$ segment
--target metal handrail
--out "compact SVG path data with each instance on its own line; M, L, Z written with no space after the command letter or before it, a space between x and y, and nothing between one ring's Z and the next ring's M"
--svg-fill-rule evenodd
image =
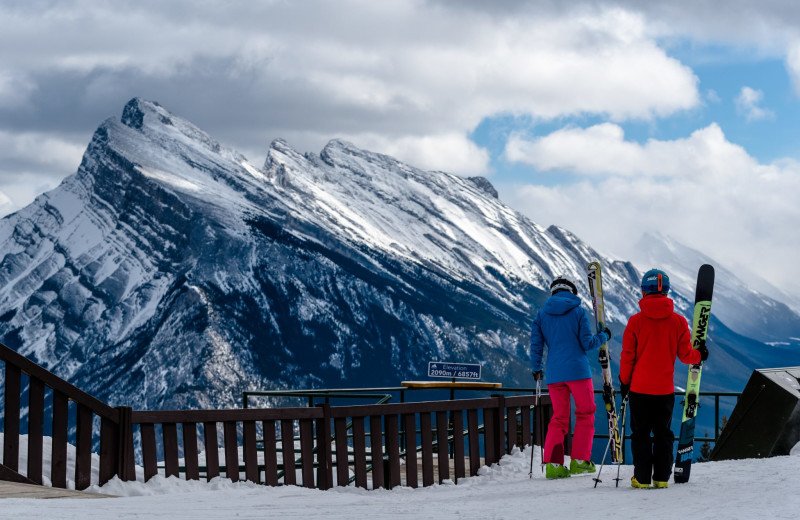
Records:
M698 397L714 397L715 418L714 423L714 437L703 437L695 436L694 440L702 442L717 442L720 435L720 397L736 397L737 399L741 397L741 392L702 392L698 392ZM593 439L608 438L608 432L602 433L595 433ZM623 431L622 440L624 450L624 444L626 439L630 439L631 435ZM685 396L686 391L675 391L674 396ZM603 390L594 390L595 395L602 395ZM700 406L698 398L698 408Z

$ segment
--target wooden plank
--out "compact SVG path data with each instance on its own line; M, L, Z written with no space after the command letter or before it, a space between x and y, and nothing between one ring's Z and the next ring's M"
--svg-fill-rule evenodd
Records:
M66 488L67 484L67 444L68 422L68 399L66 395L57 390L53 390L53 413L51 465L51 480L54 487L62 488Z
M265 470L265 483L269 486L278 486L278 471L277 454L276 433L275 420L262 421L263 435L263 439Z
M496 449L496 413L498 411L494 408L486 408L483 410L484 436L484 444L485 462L487 466L489 466L498 460L495 453Z
M199 467L198 446L197 427L196 423L189 422L187 423L182 423L182 430L184 454L185 475L187 480L199 480Z
M217 421L203 422L204 430L204 437L206 460L206 476L208 482L214 478L220 475L219 454L219 450L217 426Z
M414 414L430 412L470 409L479 409L496 406L497 398L482 398L480 399L460 399L444 401L431 401L359 405L330 407L330 412L332 418L345 417L349 418L356 417L366 417L377 414L383 415L394 414Z
M301 450L301 464L302 486L309 488L315 488L314 469L314 439L313 420L309 419L303 419L299 421L300 444Z
M323 418L316 419L316 441L318 465L317 476L317 487L322 490L326 490L333 487L333 482L332 473L333 469L332 464L333 460L331 446L331 420L329 416L330 408L328 404L319 405L323 410Z
M334 430L335 438L337 486L347 486L349 479L349 459L346 422L346 418L338 418L334 420Z
M355 483L356 487L367 489L366 460L366 444L365 425L363 417L353 418L352 430L353 434L353 455L354 461Z
M382 419L380 415L375 415L369 417L370 451L372 462L373 490L382 487L386 488L385 480L383 448Z
M422 455L422 463L423 487L432 486L434 482L433 465L433 449L432 442L433 438L431 422L431 415L428 413L420 413L420 428Z
M112 498L112 495L55 488L29 483L28 484L15 482L0 481L0 499L12 498L31 499L89 499ZM39 516L34 513L32 517Z
M2 464L0 464L0 482L5 481L23 483L37 485L31 480L17 472L8 468Z
M438 474L439 478L437 482L441 484L443 480L450 479L449 469L450 463L449 459L448 426L447 411L436 412L436 432L438 452L437 451Z
M503 384L498 382L458 381L454 382L450 381L401 381L401 386L408 388L414 388L437 389L443 388L450 389L488 389L501 388Z
M44 384L41 380L31 377L29 384L28 429L28 448L27 477L34 482L42 485L43 448L44 397Z
M495 462L499 462L504 454L507 453L506 432L506 422L505 418L506 409L503 395L493 395L497 401L494 418L495 422Z
M313 419L322 417L322 412L318 407L307 408L235 409L213 410L167 410L145 411L134 411L132 415L133 422L139 424L149 423L160 424L167 422L194 422L198 423L213 422L241 422L247 420L259 421L268 420L295 419Z
M158 473L155 428L153 424L142 424L140 427L141 445L144 470L144 478L146 482Z
M532 448L534 444L532 436L533 430L531 426L531 419L532 415L531 411L530 406L521 406L522 443L523 447L529 443Z
M517 445L517 411L515 407L506 407L506 427L507 449L506 453L510 453L513 446Z
M389 477L389 485L391 489L401 485L401 479L399 451L399 431L398 416L394 414L385 416L385 425L386 453L388 457Z
M7 362L5 365L5 379L4 410L4 441L3 464L16 473L19 469L19 442L20 420L20 398L21 372L19 367Z
M113 423L109 418L101 417L100 446L99 477L99 485L103 485L110 481L116 474L120 473L118 466L120 459L119 457L120 443L118 424Z
M296 470L294 448L294 438L293 421L290 419L283 419L281 422L281 445L283 457L284 477L283 483L286 485L296 485Z
M478 411L474 409L467 410L469 443L469 450L470 476L476 476L480 467L480 433L478 427Z
M162 426L162 435L164 451L164 463L165 477L175 476L179 476L179 457L178 446L177 423L164 423Z
M526 395L521 395L505 396L505 402L507 406L520 407L528 406L529 408L536 404L535 403L536 399L535 395L528 394Z
M418 488L417 462L416 441L416 427L414 414L404 414L403 418L406 446L405 445L406 457L406 486L413 488Z
M451 417L453 437L454 480L457 484L458 480L465 477L465 451L464 438L463 411L459 410L451 412Z
M136 481L136 468L134 451L133 424L131 420L132 409L129 407L116 407L119 417L118 431L119 435L119 453L118 468L120 472L119 476L122 481Z
M75 490L83 490L87 488L91 485L91 466L92 444L92 410L79 402L77 408L76 439L75 483Z
M256 425L255 421L243 421L243 452L245 468L245 476L246 480L260 484L260 472L258 466L258 459L256 441Z
M233 482L238 482L239 480L238 439L236 427L236 422L232 421L226 421L223 423L225 456L226 476Z

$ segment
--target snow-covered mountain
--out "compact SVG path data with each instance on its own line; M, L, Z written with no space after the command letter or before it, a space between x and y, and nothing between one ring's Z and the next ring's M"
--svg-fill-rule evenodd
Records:
M791 307L784 303L781 293L763 294L742 281L736 273L698 251L684 245L673 238L660 233L646 233L636 245L637 258L633 259L641 272L655 266L664 269L669 274L672 284L683 294L693 294L698 266L707 263L715 266L715 283L712 313L720 319L736 333L765 342L776 342L800 346L800 315Z
M134 99L125 106L121 120L108 119L97 129L76 173L20 211L0 220L0 340L111 404L156 408L236 405L244 389L393 385L423 375L430 359L483 363L483 379L529 385L528 348L530 317L547 296L549 280L561 273L583 281L586 262L598 259L603 263L607 314L618 340L628 316L637 310L639 274L630 263L603 258L574 235L557 227L544 229L503 204L487 180L419 170L387 156L364 151L334 139L318 155L300 154L280 139L272 143L260 168L155 103ZM689 301L677 291L676 304L688 313ZM588 307L587 285L579 285Z

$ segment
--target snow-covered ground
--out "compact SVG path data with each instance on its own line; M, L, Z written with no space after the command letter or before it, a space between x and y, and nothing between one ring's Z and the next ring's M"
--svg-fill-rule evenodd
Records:
M481 468L479 476L461 480L458 485L446 484L427 488L366 491L352 487L323 491L292 487L271 488L249 483L234 483L220 477L209 483L156 477L147 483L124 483L115 479L100 488L92 486L91 491L120 496L105 500L69 499L4 499L0 504L0 518L17 519L30 518L91 519L158 518L180 519L217 518L267 518L386 519L407 518L445 520L450 519L626 519L671 520L676 518L773 519L797 519L800 512L798 473L800 466L800 447L798 443L790 456L695 464L689 483L658 490L632 489L629 484L633 466L622 466L620 487L615 487L616 467L606 465L601 474L602 482L596 488L590 475L555 481L546 481L541 472L538 447L534 449L534 473L530 479L530 448L523 452L516 449L492 467Z

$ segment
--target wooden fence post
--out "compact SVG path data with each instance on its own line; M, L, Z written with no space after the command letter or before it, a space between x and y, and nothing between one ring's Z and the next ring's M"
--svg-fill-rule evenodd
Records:
M117 456L117 473L119 478L123 481L136 481L134 458L133 428L132 421L132 407L121 406L116 408L119 414L119 422L117 430L118 438L117 447L118 451Z
M494 417L496 422L494 426L497 433L495 439L495 448L496 462L499 462L502 457L506 452L506 440L507 436L505 415L506 417L505 402L505 396L502 394L495 394L491 396L497 399L497 413Z
M331 432L331 420L330 405L326 403L317 405L317 407L322 407L324 417L317 419L316 430L317 440L316 438L318 464L317 475L317 486L319 489L326 490L331 488L333 484L332 471Z

